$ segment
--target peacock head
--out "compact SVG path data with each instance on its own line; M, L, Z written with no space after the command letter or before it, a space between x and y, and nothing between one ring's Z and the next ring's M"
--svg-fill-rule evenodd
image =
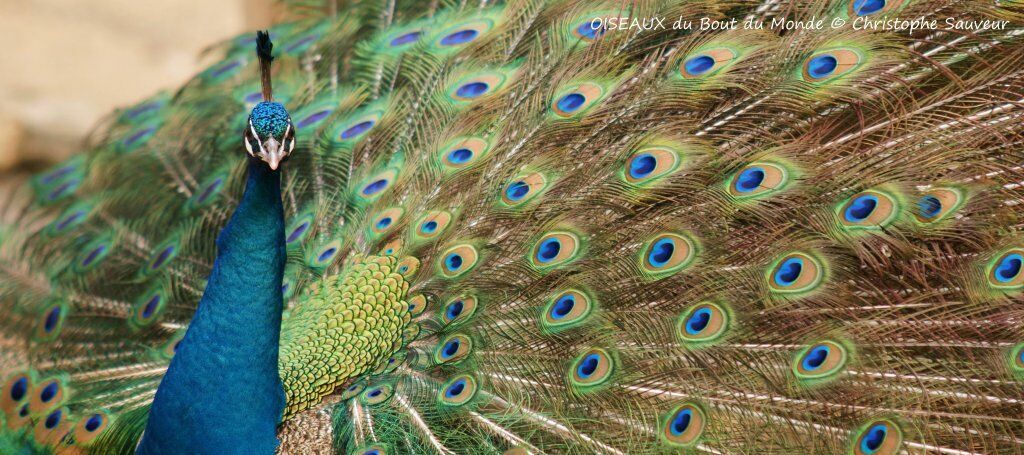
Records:
M282 104L271 101L264 101L256 105L251 112L245 134L245 145L249 155L262 161L268 165L271 170L276 170L295 148L295 129L288 112Z

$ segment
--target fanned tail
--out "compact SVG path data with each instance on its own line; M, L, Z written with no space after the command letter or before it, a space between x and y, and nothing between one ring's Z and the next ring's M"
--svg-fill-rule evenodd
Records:
M662 453L1016 453L1024 451L1024 375L1022 191L1024 183L1024 49L1019 24L984 30L771 29L772 20L911 18L1020 21L1021 5L939 1L763 2L592 2L515 0L498 5L401 1L351 5L336 16L283 24L268 31L280 45L274 96L291 110L300 143L283 171L289 263L282 291L289 302L282 337L281 373L290 402L280 434L284 453ZM24 352L22 368L5 376L0 401L8 433L57 450L131 451L144 425L146 408L200 297L214 254L214 238L241 194L240 136L246 108L263 99L248 34L226 45L227 56L174 95L159 95L123 112L96 147L34 178L35 207L3 235L0 290L5 307L2 344ZM593 19L620 16L765 22L765 30L613 30Z

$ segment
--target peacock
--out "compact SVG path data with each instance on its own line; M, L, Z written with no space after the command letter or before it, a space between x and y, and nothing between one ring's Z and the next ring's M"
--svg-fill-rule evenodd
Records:
M583 454L732 453L785 454L1024 453L1024 29L1024 7L1019 1L919 0L756 1L404 0L323 2L291 1L292 20L214 45L220 60L176 90L164 91L107 117L73 157L32 177L6 207L11 219L0 229L0 451L7 453ZM664 18L665 28L623 26L620 19ZM735 20L736 27L700 27Z

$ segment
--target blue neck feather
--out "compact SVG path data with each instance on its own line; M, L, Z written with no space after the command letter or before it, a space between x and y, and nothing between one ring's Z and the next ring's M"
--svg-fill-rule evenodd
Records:
M284 409L285 398L278 372L278 355L282 305L281 290L286 253L279 173L256 161L250 161L244 198L217 239L218 252L206 289L191 323L157 392L138 454L203 453L239 453L272 454L277 446L275 430Z

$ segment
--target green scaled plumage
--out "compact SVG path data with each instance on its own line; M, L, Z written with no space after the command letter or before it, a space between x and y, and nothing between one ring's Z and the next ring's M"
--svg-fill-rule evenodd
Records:
M853 453L1024 453L1024 233L1024 43L1020 2L899 1L575 1L437 2L412 0L338 2L336 11L304 0L292 2L301 20L275 26L275 98L291 111L299 140L282 173L287 244L280 374L290 401L278 433L281 453ZM163 92L117 113L82 152L32 179L0 242L0 452L130 453L139 439L153 395L202 294L215 252L214 239L239 201L244 179L242 127L260 92L250 33L221 45L225 57L176 92ZM772 20L895 18L1010 19L1008 28L974 31L768 30ZM642 31L580 28L608 15L693 21L696 29ZM764 30L696 30L704 18L767 24Z

